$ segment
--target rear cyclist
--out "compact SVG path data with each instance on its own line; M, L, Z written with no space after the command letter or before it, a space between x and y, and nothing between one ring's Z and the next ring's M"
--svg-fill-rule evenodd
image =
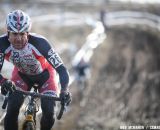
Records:
M88 61L87 61L82 57L77 65L74 66L74 69L76 73L76 78L78 85L80 88L81 89L85 89L83 88L87 86L87 81L90 77L90 65Z
M56 73L58 73L61 86L60 94L60 98L65 102L70 103L71 98L68 87L69 80L69 76L68 72L61 59L54 49L52 48L47 39L39 35L35 34L29 32L31 27L31 23L30 18L27 14L20 10L16 10L11 12L7 15L6 22L7 32L0 37L0 71L3 65L4 59L8 60L8 61L13 63L14 68L11 79L7 79L0 74L1 93L5 95L9 89L15 89L9 86L15 86L19 89L26 91L30 91L30 86L33 86L34 83L38 84L40 93L48 94L53 95L58 95L59 90L58 86L58 82L56 80ZM23 95L15 92L11 94L9 98L7 112L4 121L4 130L18 130L18 120L19 110L24 100ZM51 130L52 127L55 121L54 117L55 111L54 113L55 103L53 100L47 99L41 99L42 116L40 124L41 124L41 130Z

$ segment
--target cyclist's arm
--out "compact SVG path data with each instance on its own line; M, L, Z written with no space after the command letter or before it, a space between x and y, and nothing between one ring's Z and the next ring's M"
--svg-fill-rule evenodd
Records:
M60 66L56 68L56 70L58 73L60 78L60 82L62 87L62 92L64 90L65 91L67 89L69 81L69 74L67 70L64 65L60 65Z
M1 53L0 51L0 73L2 68L4 61L4 53ZM0 85L2 83L5 78L3 77L1 73L0 74Z
M4 53L7 48L8 48L10 44L8 40L8 38L6 34L5 34L1 36L0 37L0 73L4 62L5 57L5 53ZM1 73L0 74L0 85L2 83L5 78L3 77Z
M51 48L46 49L49 51L47 52L53 52L50 54L51 53L47 53L47 56L46 57L48 61L55 69L59 75L60 82L62 89L63 90L65 91L67 89L69 81L69 74L60 57L58 54L58 53L55 52L53 48L49 47Z
M63 62L60 57L51 46L48 41L44 38L43 37L39 37L38 40L36 37L36 42L34 39L34 45L47 60L55 69L59 75L60 82L62 89L62 90L66 90L68 86L69 80L69 74L66 68L63 63Z

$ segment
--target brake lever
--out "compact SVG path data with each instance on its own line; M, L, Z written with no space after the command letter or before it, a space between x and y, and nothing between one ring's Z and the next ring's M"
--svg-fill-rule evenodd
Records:
M67 107L66 103L62 102L64 103L61 102L61 108L59 113L57 117L57 118L59 121L62 117L64 113L65 111L66 113Z

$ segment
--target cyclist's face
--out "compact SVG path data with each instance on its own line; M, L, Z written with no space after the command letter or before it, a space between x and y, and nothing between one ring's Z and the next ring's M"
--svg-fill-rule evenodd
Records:
M19 33L9 32L9 38L8 39L15 49L23 49L26 44L28 41L28 33L27 32L21 33Z

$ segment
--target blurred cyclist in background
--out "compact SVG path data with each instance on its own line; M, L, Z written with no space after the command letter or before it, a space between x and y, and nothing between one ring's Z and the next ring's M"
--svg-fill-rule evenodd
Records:
M76 79L77 83L80 88L81 89L82 89L87 86L87 80L89 79L90 75L90 67L89 62L85 61L86 60L82 57L78 64L74 66L74 69L76 73Z
M9 60L7 61L12 62L15 67L14 68L11 79L7 79L0 74L0 78L1 92L4 96L10 90L14 90L16 85L16 89L27 91L31 91L31 86L36 83L39 86L38 91L41 93L58 96L59 92L58 83L56 80L56 73L60 74L59 75L59 79L61 86L60 93L60 97L65 103L69 104L71 100L71 95L70 95L68 86L69 80L69 76L68 72L61 59L54 49L51 46L48 40L40 35L34 34L29 32L31 27L31 23L30 18L27 14L20 10L16 10L11 12L7 15L6 21L7 33L0 37L0 71L3 65L4 59ZM18 117L20 108L24 100L23 95L18 93L16 91L11 94L9 98L7 111L4 122L4 130L18 130ZM55 113L55 102L50 99L42 99L41 100L42 116L40 124L41 124L41 130L51 130L52 127L55 121L54 117Z

